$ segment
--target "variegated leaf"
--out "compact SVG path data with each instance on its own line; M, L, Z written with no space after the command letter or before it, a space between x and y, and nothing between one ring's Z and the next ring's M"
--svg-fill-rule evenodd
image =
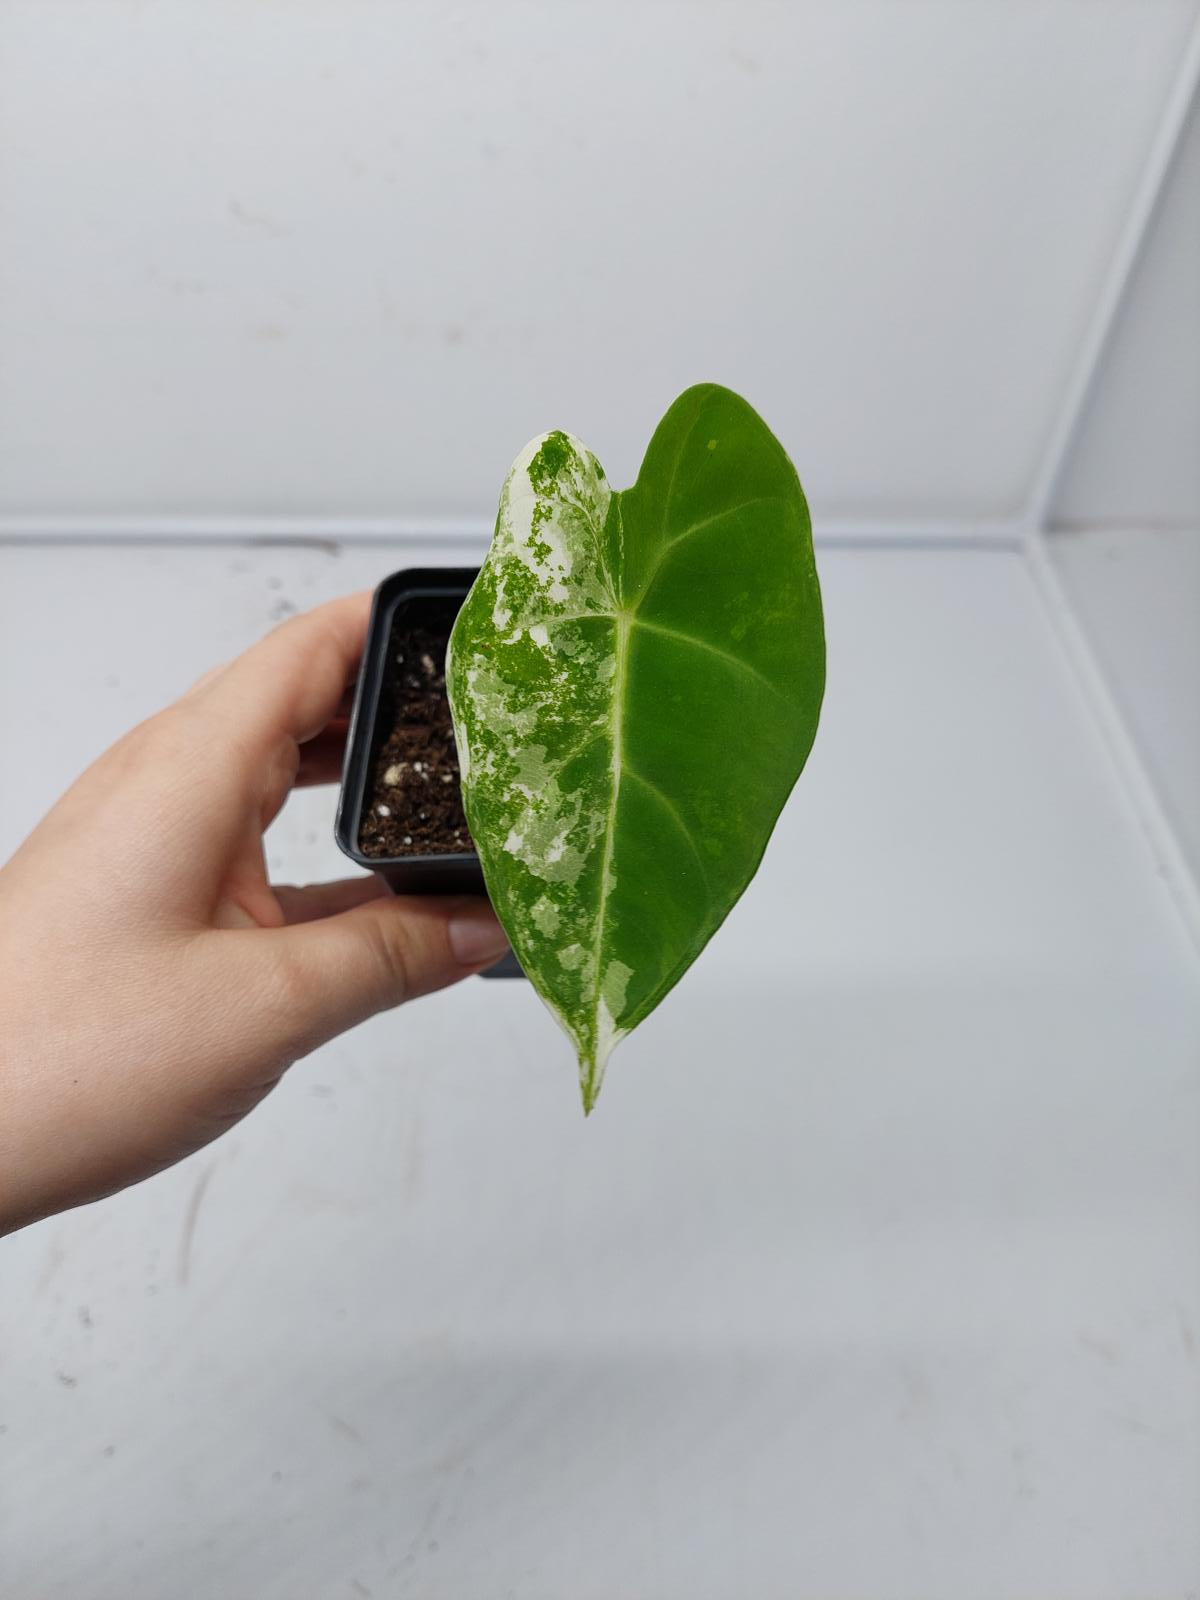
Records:
M716 385L685 391L660 422L632 490L613 492L595 455L565 432L545 434L522 451L505 481L491 550L454 627L447 675L467 812L493 901L528 977L576 1044L585 1109L592 1108L611 1048L653 1009L692 963L749 882L815 736L824 682L823 624L807 508L795 471L778 441L745 401Z

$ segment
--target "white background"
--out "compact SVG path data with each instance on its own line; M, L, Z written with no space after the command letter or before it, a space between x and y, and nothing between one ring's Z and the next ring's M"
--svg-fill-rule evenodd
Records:
M1159 210L1151 217L1141 254L1114 323L1110 345L1103 354L1094 392L1080 417L1080 430L1051 507L1054 525L1068 529L1195 528L1200 524L1200 171L1200 110L1194 100L1166 181Z
M821 738L750 891L682 986L614 1056L598 1109L585 1124L566 1042L524 985L475 982L372 1023L307 1061L230 1137L136 1190L9 1238L0 1251L0 1570L4 1600L323 1600L332 1597L710 1600L1013 1600L1186 1600L1200 1571L1200 1003L1195 956L1019 552L939 549L823 552L832 670ZM22 680L7 679L0 720L23 760L1 815L0 855L92 749L265 624L281 597L300 606L374 577L381 552L177 549L124 552L115 584L108 550L72 554L73 584L90 600L62 609L59 566L32 547L9 553L7 570L26 607L68 622L74 646L26 630ZM337 871L328 797L311 791L289 807L270 838L270 865L289 881Z
M859 0L851 3L576 0L472 5L369 0L3 0L0 20L0 513L88 515L493 516L496 482L527 436L564 425L591 442L616 482L631 480L653 422L687 383L714 378L746 392L792 448L819 520L1012 519L1022 512L1131 206L1195 12L1193 0Z
M697 377L742 387L789 445L813 502L830 640L829 695L818 745L752 888L690 977L616 1057L596 1116L582 1123L566 1046L524 985L475 983L374 1022L300 1065L259 1111L209 1151L112 1201L44 1223L0 1244L0 1597L4 1600L398 1600L1045 1600L1194 1600L1200 1585L1200 969L1197 965L1200 759L1200 145L1184 113L1200 35L1192 0L1032 0L438 5L317 0L0 0L0 861L91 754L283 614L425 560L477 560L505 466L534 430L570 426L627 482L664 404ZM293 882L340 873L328 793L294 800L268 839L272 871Z

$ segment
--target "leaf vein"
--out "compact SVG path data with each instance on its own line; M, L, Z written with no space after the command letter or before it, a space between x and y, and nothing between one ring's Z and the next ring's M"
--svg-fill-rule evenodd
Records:
M735 655L694 635L679 631L666 625L650 622L640 616L631 619L634 626L640 629L667 637L705 652L752 677L773 694L791 705L791 700L780 688L750 663Z
M647 576L642 585L638 600L639 606L656 579L671 550L694 535L739 512L754 506L773 502L784 503L784 497L776 494L753 497L721 510L688 526L670 539L663 541Z
M630 777L655 796L674 822L686 841L696 861L703 884L708 891L712 893L713 887L709 878L706 864L693 837L692 833L675 804L660 786L626 763L624 770L625 776Z
M665 543L664 550L668 550L695 534L726 517L756 505L775 502L782 502L783 497L778 494L756 496L725 508L691 524Z
M602 1079L611 1040L601 1038L601 1017L602 989L601 956L607 917L616 822L623 767L623 733L629 618L623 614L617 619L616 653L612 689L611 739L612 743L610 800L606 819L605 840L600 873L600 894L592 953L593 1019L591 1062L587 1080L583 1086L585 1108L590 1110Z

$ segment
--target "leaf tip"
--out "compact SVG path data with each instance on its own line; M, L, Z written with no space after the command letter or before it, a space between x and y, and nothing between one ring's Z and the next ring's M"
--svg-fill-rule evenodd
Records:
M598 1099L604 1076L605 1060L597 1055L587 1057L580 1055L580 1085L583 1108L585 1117L590 1116Z
M594 1108L599 1094L600 1086L599 1076L595 1072L593 1063L581 1067L580 1082L583 1110L585 1117L589 1116Z

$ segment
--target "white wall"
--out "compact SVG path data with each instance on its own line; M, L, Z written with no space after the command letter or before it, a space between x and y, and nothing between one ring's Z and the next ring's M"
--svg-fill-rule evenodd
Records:
M790 444L820 518L1000 519L1020 511L1140 173L1195 8L1193 0L925 0L790 4L595 0L463 5L342 0L4 0L0 20L0 507L10 530L49 514L262 514L490 517L500 474L528 434L561 423L587 436L618 481L631 477L652 423L678 388L701 377L744 388Z
M1052 506L1048 546L1068 598L1194 878L1200 886L1200 486L1200 107L1195 102L1105 350Z
M1200 106L1195 105L1097 374L1096 383L1058 489L1052 513L1055 524L1073 528L1200 527Z
M1142 528L1132 530L1102 529L1064 531L1051 535L1050 548L1064 589L1162 805L1163 812L1200 886L1200 557L1200 528Z

